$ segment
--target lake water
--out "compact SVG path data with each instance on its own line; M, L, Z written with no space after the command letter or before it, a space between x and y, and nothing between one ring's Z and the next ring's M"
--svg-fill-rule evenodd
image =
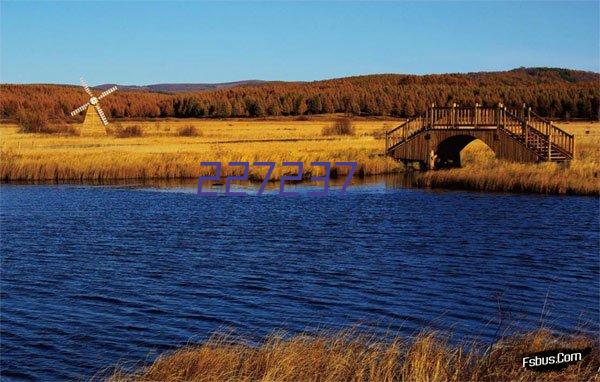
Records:
M1 277L1 365L3 380L56 380L86 378L105 367L149 360L159 352L205 338L215 331L230 330L255 340L275 330L302 331L343 328L359 324L370 331L412 335L424 328L451 331L456 342L470 338L491 342L499 332L532 329L543 323L560 332L586 331L595 332L599 329L599 218L597 197L565 197L424 190L398 187L398 179L388 178L374 182L353 184L345 196L333 191L329 196L285 198L271 192L261 197L198 197L191 188L140 185L131 187L1 185L2 272Z

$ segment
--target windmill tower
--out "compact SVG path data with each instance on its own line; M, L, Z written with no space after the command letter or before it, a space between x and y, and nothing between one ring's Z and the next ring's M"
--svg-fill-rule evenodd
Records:
M85 81L81 76L80 80L83 88L90 97L89 101L78 108L71 112L71 116L75 116L85 110L86 112L82 128L82 133L88 133L97 132L106 133L105 125L106 127L108 125L108 121L103 111L100 106L99 101L108 95L117 90L117 86L114 86L101 93L98 97L95 97L91 90Z

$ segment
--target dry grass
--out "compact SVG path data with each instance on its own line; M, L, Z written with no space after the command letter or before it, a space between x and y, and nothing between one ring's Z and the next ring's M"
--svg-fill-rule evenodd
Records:
M50 124L48 118L44 112L38 111L34 111L32 112L21 112L18 118L18 122L19 132L30 134L45 134L68 135L75 136L80 134L78 127L64 123L54 124Z
M118 138L140 137L144 135L144 130L139 124L129 125L124 126L120 123L115 123L117 124L107 126L106 128L107 134L112 135Z
M219 161L224 164L235 161L272 161L278 163L285 161L302 161L306 163L317 161L355 161L359 163L358 174L382 174L400 170L402 166L390 158L383 156L383 141L374 138L371 133L382 128L386 121L354 121L357 135L350 137L321 137L322 127L331 125L331 118L306 121L284 120L197 120L192 123L203 132L203 137L179 136L178 130L191 123L187 120L164 120L160 122L147 122L123 123L125 129L131 125L139 125L143 131L143 137L131 137L125 140L99 133L90 133L83 131L81 137L55 137L38 134L20 134L16 125L6 124L0 126L0 136L2 143L0 167L0 179L5 180L54 181L92 181L126 179L157 179L194 178L200 175L208 175L211 169L198 166L201 161ZM251 178L262 179L265 169L251 167ZM230 168L224 166L223 175L241 174L241 167ZM274 178L278 177L282 166L277 166ZM317 167L312 175L320 175L321 167ZM347 168L343 167L339 174L344 175ZM308 166L306 176L313 170Z
M352 136L356 134L356 130L353 124L353 121L349 118L340 118L334 122L331 126L324 126L322 130L322 136L332 136L336 135L338 136L347 135Z
M388 342L378 341L371 337L354 333L346 333L316 336L299 335L286 339L281 336L272 336L258 346L252 346L238 339L222 336L215 337L203 344L188 347L158 357L151 365L129 373L122 370L115 371L108 379L112 381L330 381L536 381L584 381L597 380L597 371L600 364L600 353L597 342L583 336L558 337L545 330L539 330L523 336L515 336L499 341L486 349L473 344L451 345L440 336L430 333L421 335L412 341L405 341L398 338ZM592 352L580 362L560 371L539 373L522 368L522 356L539 351L566 347L580 349L592 346Z
M510 191L555 194L599 195L600 191L600 123L567 123L558 125L575 136L576 142L576 158L568 165L553 163L526 164L514 163L495 159L493 153L482 141L475 141L465 148L462 153L463 168L425 172L417 177L416 182L418 186L427 187L453 188L492 191Z
M81 134L79 128L70 124L63 123L61 124L54 124L48 125L42 129L34 133L47 134L61 135L72 136L78 136Z
M321 136L323 129L331 127L336 119L322 117L303 121L289 119L241 120L165 120L149 122L123 123L121 128L124 132L135 130L135 134L122 134L130 138L125 140L99 133L82 132L82 136L54 136L43 134L21 134L17 125L6 124L0 125L1 150L0 180L51 181L103 181L125 179L159 179L192 178L202 175L208 175L211 169L198 166L201 161L221 161L224 165L223 175L241 175L241 167L229 168L224 164L234 161L272 161L278 163L285 161L302 161L306 163L317 161L354 161L358 163L357 175L383 174L402 171L402 165L382 155L384 146L382 131L398 125L398 120L352 120L356 135ZM439 187L499 191L516 191L541 193L597 195L600 191L600 123L571 123L559 125L576 135L576 159L567 167L551 163L521 164L495 160L489 149L481 142L476 141L463 151L463 168L423 173L416 177L416 185L424 187ZM265 170L251 166L251 178L261 180L264 176ZM305 176L320 175L321 166L314 171L307 165ZM203 134L199 136L188 135L190 123ZM283 170L279 165L273 178L277 179ZM347 168L342 168L338 175L344 175Z
M178 129L178 135L180 136L184 136L188 137L193 136L201 136L203 135L201 130L200 130L196 127L194 125L190 124L191 125L186 125Z

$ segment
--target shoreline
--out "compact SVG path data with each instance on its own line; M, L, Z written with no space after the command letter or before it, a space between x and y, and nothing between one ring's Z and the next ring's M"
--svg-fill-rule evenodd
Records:
M221 176L242 175L242 168L226 166L230 162L269 162L300 161L305 163L304 178L323 175L321 167L311 168L310 162L354 161L358 164L354 178L383 175L395 175L414 171L382 153L384 147L383 132L396 125L397 120L354 120L355 135L325 136L322 131L334 122L328 118L308 121L288 120L206 120L198 121L178 120L135 122L142 135L124 138L109 136L102 132L87 132L82 136L70 136L20 133L14 124L0 125L1 150L0 148L0 182L98 183L105 184L127 180L134 181L196 179L200 176L212 175L213 169L199 166L200 161L219 161L223 164ZM554 163L517 163L495 160L493 153L482 141L475 141L462 151L463 168L422 172L416 171L411 187L557 195L600 195L600 123L570 123L561 126L577 136L576 158L567 166ZM263 180L267 169L250 166L249 178L258 181ZM296 169L276 167L270 179L277 181L281 176ZM181 136L180 130L191 124L198 132L198 136ZM339 178L347 174L348 168L341 168L336 170Z
M419 171L415 170L387 172L376 174L354 176L353 180L368 182L383 178L402 177L407 179L402 188L410 188L430 190L468 191L490 193L501 193L527 195L571 196L600 197L600 189L579 189L571 187L565 187L560 184L524 184L515 182L511 184L496 183L497 178L474 178L471 173L463 168L456 169L429 171ZM119 187L124 186L131 186L139 184L151 186L166 187L175 187L197 183L199 177L157 177L155 178L119 178L97 179L56 179L34 180L21 179L13 180L0 179L0 186L5 185L38 185L109 186ZM290 182L290 184L303 185L310 184L310 179L304 177L302 181ZM336 182L343 183L344 176L330 178L331 186ZM249 179L246 184L261 184L263 179ZM268 184L273 185L278 183L280 179L271 179ZM225 184L225 176L220 183Z

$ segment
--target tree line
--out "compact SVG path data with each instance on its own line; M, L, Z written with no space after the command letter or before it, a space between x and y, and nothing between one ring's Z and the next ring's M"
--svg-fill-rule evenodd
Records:
M433 103L440 106L448 106L453 104L493 106L500 102L510 107L519 107L525 102L539 114L551 118L575 118L598 119L600 115L600 74L573 70L544 68L523 68L505 72L429 75L422 76L390 74L361 76L310 82L271 82L220 89L186 93L164 93L145 91L119 90L101 101L101 105L109 118L207 118L291 116L332 113L346 113L351 115L409 117L421 114ZM4 119L14 119L24 111L46 112L52 118L68 120L70 112L89 99L81 87L61 85L18 85L0 84L0 116Z

